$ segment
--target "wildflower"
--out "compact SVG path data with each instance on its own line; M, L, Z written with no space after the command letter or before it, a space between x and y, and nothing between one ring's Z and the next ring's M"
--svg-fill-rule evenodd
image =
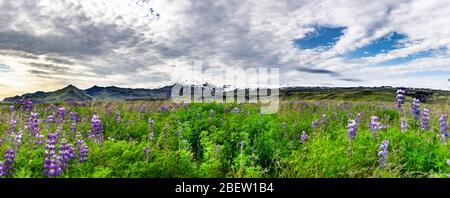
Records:
M209 113L209 117L213 117L214 115L214 110L212 108Z
M112 104L110 103L108 103L105 108L106 108L106 111L110 117L112 114Z
M47 137L46 145L45 149L44 158L44 175L50 177L55 177L60 176L61 172L62 172L61 163L61 158L56 153L56 147L55 147L57 139L57 135L53 133L49 133Z
M140 112L143 113L145 113L146 107L146 105L142 104L140 108Z
M13 176L13 173L14 169L13 165L15 161L15 152L14 150L9 148L5 152L5 158L2 170L3 174L3 176Z
M400 127L402 131L407 129L408 125L407 122L405 118L401 118L400 123L401 126Z
M414 98L411 104L411 108L413 116L414 116L414 120L417 121L419 120L420 116L420 100L415 98Z
M115 118L117 123L120 123L121 122L121 118L120 111L117 111L116 114Z
M31 99L27 99L25 103L26 109L27 112L31 112L33 103Z
M355 117L355 121L358 125L360 123L361 119L361 113L357 113Z
M0 162L0 177L3 177L4 176L3 165L1 161Z
M447 131L449 127L447 121L447 116L448 118L447 114L442 114L439 119L438 121L439 123L440 134L441 136L444 140L445 142L447 139L447 135L448 137Z
M46 121L48 121L46 122L51 124L55 122L56 120L56 118L55 113L52 113L52 115L48 116Z
M43 135L40 134L39 120L38 115L37 113L31 113L31 126L30 131L31 129L31 134L33 134L35 136L36 140L35 144L43 144L42 140L43 136Z
M14 105L11 105L9 108L11 115L14 111L14 107L15 109Z
M308 139L308 134L304 131L303 131L301 136L300 139L300 140L302 144L306 143L306 142Z
M91 138L92 138L98 142L96 143L102 143L103 141L103 129L102 122L99 117L98 115L93 115L91 122Z
M72 145L67 143L68 142L64 139L62 139L60 144L59 151L59 156L61 160L61 166L62 170L67 170L69 166L70 160L76 158L75 153L75 151Z
M10 120L9 125L8 132L11 133L15 132L16 130L17 125L17 121L16 119L12 117Z
M245 142L244 141L240 141L239 145L240 143L240 148L243 149L245 145Z
M426 108L421 112L422 122L422 130L426 131L430 130L429 129L430 111L430 110Z
M162 112L166 112L170 110L170 107L167 105L161 105L159 108L160 111Z
M405 95L406 93L405 88L402 88L398 89L396 93L397 93L396 99L396 103L397 109L398 107L401 111L402 110L401 106L404 104L405 100Z
M388 154L388 150L389 142L388 140L384 140L380 146L379 145L379 150L378 154L379 158L378 163L379 161L380 165L382 168L386 166Z
M373 139L375 142L376 138L376 134L377 130L382 129L380 128L384 128L379 121L379 118L377 116L373 116L371 117L370 128L373 135Z
M233 110L234 113L239 113L240 111L241 110L237 107L234 107Z
M325 124L326 122L326 114L322 114L320 123Z
M312 128L317 128L320 122L316 120L314 120L311 125L312 125Z
M350 141L353 141L356 136L357 129L357 125L355 120L349 120L348 123L347 127L348 129L348 137Z
M62 107L58 108L58 117L59 115L58 119L59 117L58 121L60 124L64 121L65 117L65 110L66 110L64 106L60 106Z
M77 143L77 144L79 148L79 162L83 162L87 161L88 153L88 147L85 143L83 139L82 140L80 136L78 136Z

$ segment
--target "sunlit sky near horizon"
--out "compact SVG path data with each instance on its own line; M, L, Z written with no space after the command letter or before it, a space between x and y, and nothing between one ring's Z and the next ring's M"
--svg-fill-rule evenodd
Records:
M441 89L449 90L450 66L450 1L438 0L307 0L217 0L213 1L185 0L154 0L146 2L131 0L38 0L34 1L18 0L0 0L0 101L5 97L31 92L55 90L71 84L83 89L96 85L138 88L155 88L191 79L194 60L202 60L205 68L209 68L211 72L204 76L204 80L216 85L237 83L240 87L246 79L236 82L224 82L216 77L218 72L226 68L279 68L281 86L398 86Z

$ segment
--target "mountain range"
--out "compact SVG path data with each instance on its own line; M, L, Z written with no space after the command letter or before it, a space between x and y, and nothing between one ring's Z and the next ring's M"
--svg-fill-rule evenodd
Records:
M19 96L5 98L1 103L14 103L23 98L30 98L36 103L69 102L87 102L95 100L106 101L141 100L165 100L170 99L172 89L176 84L165 86L165 87L153 89L142 89L122 88L114 86L104 87L94 86L88 89L83 90L71 85L55 91L49 92L44 92L40 91L33 93L29 93ZM322 100L365 101L393 101L397 88L386 86L382 87L285 87L280 89L280 96L282 99L303 100ZM421 102L432 103L449 103L450 91L415 88L406 88L407 97L420 99ZM192 85L197 86L213 88L217 90L223 90L228 93L234 91L226 88L221 89L207 83L202 85Z

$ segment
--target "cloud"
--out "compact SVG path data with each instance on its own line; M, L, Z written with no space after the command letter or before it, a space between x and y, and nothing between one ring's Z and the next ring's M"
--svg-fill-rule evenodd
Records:
M105 1L74 0L53 1L49 0L39 0L32 4L25 0L0 1L0 61L11 68L3 76L8 78L3 84L14 87L14 82L26 77L35 79L34 83L46 83L58 89L64 82L88 88L93 85L117 85L131 87L159 87L175 81L183 81L192 77L192 67L194 59L202 59L206 67L218 70L231 67L239 68L280 67L280 79L282 84L299 85L328 85L339 86L384 85L424 86L444 89L448 87L430 82L419 84L404 74L437 71L450 72L447 62L450 58L447 50L450 46L450 28L447 21L450 16L450 3L436 0L424 1L413 0L347 1L266 0L256 1L228 0L206 1L185 0L173 1L156 0L139 4L134 1L114 0ZM339 27L341 36L330 47L314 49L301 49L293 44L293 40L305 38L315 31L314 27ZM401 47L362 57L349 57L345 55L369 45L395 32L403 36ZM433 49L444 49L443 53L420 57L405 61L394 61L400 57L406 57ZM148 16L150 7L161 15L157 21ZM16 90L29 91L25 83ZM210 73L212 80L218 73ZM390 61L395 65L383 64ZM239 79L241 84L246 79Z

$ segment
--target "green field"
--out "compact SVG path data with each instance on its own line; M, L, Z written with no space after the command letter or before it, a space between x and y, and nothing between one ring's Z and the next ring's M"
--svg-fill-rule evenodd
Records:
M177 178L181 177L210 178L320 178L427 177L449 177L450 167L447 162L450 157L450 146L439 135L438 117L442 114L449 113L449 107L446 103L434 104L421 104L421 109L430 108L430 131L421 130L421 121L413 121L408 97L401 113L393 102L353 101L346 102L329 100L282 100L279 113L271 115L261 115L257 104L199 104L175 105L169 102L148 102L144 101L122 102L114 102L108 111L107 103L58 104L54 107L42 104L33 106L31 112L38 112L38 132L42 137L42 144L37 143L36 131L30 130L30 115L24 107L21 113L19 105L15 105L15 112L10 112L9 106L2 106L0 121L0 160L3 165L4 177L27 178L56 177L69 178ZM45 172L44 163L46 156L60 166L62 162L57 159L64 154L61 142L67 142L73 149L75 155L68 159L60 174L52 175ZM349 119L354 119L357 113L362 114L354 140L349 140L347 126ZM378 155L379 147L384 139L390 142L385 166L381 166ZM369 126L371 116L378 116L385 127L377 131L375 141ZM92 118L94 113L98 115L101 121L102 131L96 137L92 136ZM9 174L5 174L6 149L14 150L14 157ZM48 122L48 116L54 112L56 120L60 119L57 109L65 105L65 118L60 122ZM47 155L49 142L48 133L57 133L53 155ZM83 140L87 149L87 160L80 162L80 147L79 140ZM400 118L406 118L408 125L407 130L400 130ZM72 121L69 116L70 111L78 113L78 122ZM302 143L301 136L303 131L308 135L308 139ZM10 119L18 121L11 132ZM168 105L169 110L162 110L158 107L164 104ZM320 121L316 128L311 127L314 120ZM116 112L120 112L120 121L116 120ZM149 122L150 118L153 122L153 128ZM326 118L321 122L323 113Z

